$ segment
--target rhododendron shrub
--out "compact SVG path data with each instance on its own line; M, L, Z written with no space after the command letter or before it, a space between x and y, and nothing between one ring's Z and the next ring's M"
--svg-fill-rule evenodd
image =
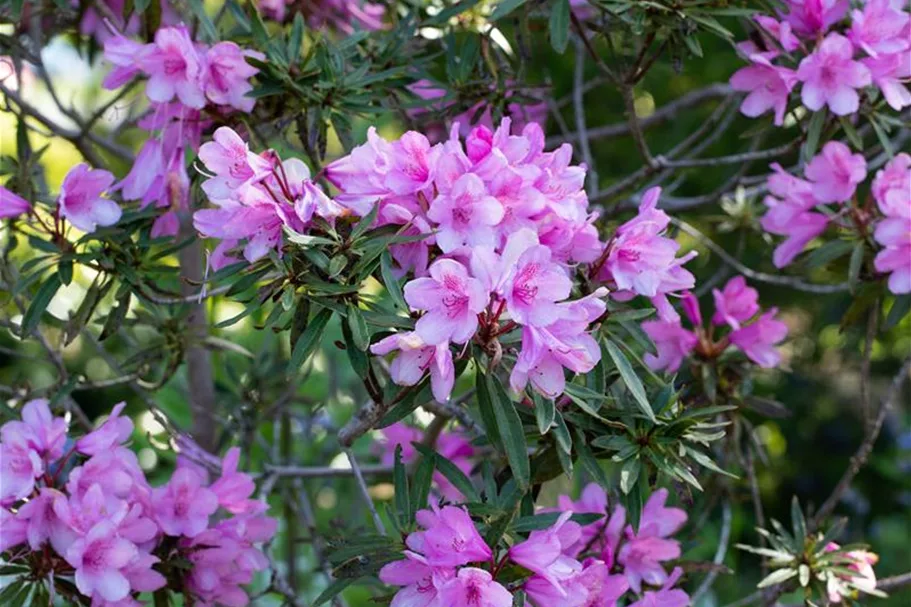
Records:
M246 2L75 0L68 2L12 2L0 8L0 119L5 133L0 157L0 604L93 606L390 605L394 607L638 607L743 604L854 604L905 586L894 520L903 515L896 459L904 385L911 292L911 156L907 154L911 23L907 4L893 0L657 3L622 0L343 1L257 0Z

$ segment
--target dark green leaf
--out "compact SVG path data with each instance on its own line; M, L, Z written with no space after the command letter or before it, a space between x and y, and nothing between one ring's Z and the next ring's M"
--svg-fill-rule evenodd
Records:
M320 342L322 334L333 314L331 310L324 308L316 314L293 347L288 369L290 374L296 373L312 352L316 349Z
M911 310L911 294L906 294L895 297L886 319L883 329L890 330L896 326Z
M61 282L59 274L54 274L43 283L39 288L35 296L24 315L22 321L20 336L24 338L32 334L38 326L44 312L58 290L61 286Z
M494 406L493 397L490 393L488 384L485 374L478 370L476 373L476 391L479 411L483 427L490 443L502 453L504 449L497 425L497 420L494 410Z
M428 503L428 499L431 489L435 467L435 457L429 457L423 456L414 473L412 487L411 486L412 494L410 501L410 506L409 523L413 522L416 511Z
M410 515L411 511L409 486L407 473L404 465L402 461L402 448L401 444L397 444L395 449L394 458L394 470L393 474L394 484L394 497L397 514L400 519L404 517L406 524L410 524Z
M118 332L128 312L132 295L130 291L126 291L117 299L117 305L110 311L102 329L99 339L102 342Z
M500 0L490 17L490 21L496 21L508 15L521 6L525 4L527 0Z
M384 284L394 304L401 310L408 311L408 306L404 299L401 287L398 281L395 277L392 271L392 263L391 256L388 251L384 251L381 256L381 272Z
M533 400L535 407L535 416L539 432L542 436L547 433L554 421L555 413L555 405L553 400L543 397L536 392L533 392Z
M528 455L528 448L521 420L515 408L515 404L511 400L497 377L491 374L487 379L488 390L493 406L497 426L510 467L520 488L527 490L530 480L530 465Z
M424 445L419 443L412 443L416 449L426 457L431 457L435 458L435 468L449 480L458 491L465 497L467 501L480 502L480 498L470 479L454 464L448 459L435 452Z
M202 38L206 42L213 43L219 40L219 36L216 27L206 12L204 5L203 0L189 0L189 4L192 11L200 23L203 34Z
M356 578L341 578L333 581L315 600L312 607L318 607L328 602L340 594L343 590L356 581Z
M639 477L641 466L641 462L639 457L633 457L626 460L621 467L620 476L620 484L621 490L624 494L628 494L635 485Z
M569 0L557 0L552 7L549 23L549 31L551 43L554 49L561 54L565 51L569 40L570 20L570 7Z
M796 496L793 496L791 503L791 511L792 527L794 531L794 537L802 544L807 535L807 530L806 521L803 514L798 500Z
M605 344L608 353L619 371L623 381L633 396L641 411L653 422L657 422L651 406L648 401L646 393L642 383L633 370L627 358L621 350L612 342L608 340Z
M610 488L610 484L604 471L594 456L590 448L586 443L584 434L581 431L577 430L574 444L583 468L592 478L594 481L606 489Z
M300 57L302 47L304 30L304 20L301 12L296 12L289 38L288 47L288 55L290 64L296 65Z
M806 140L802 149L802 153L804 162L809 162L816 154L823 128L825 124L826 114L826 110L822 110L814 112L810 119L807 131Z
M370 344L370 334L365 320L359 308L352 304L348 304L348 313L346 321L349 327L353 340L355 346L362 351L366 351Z

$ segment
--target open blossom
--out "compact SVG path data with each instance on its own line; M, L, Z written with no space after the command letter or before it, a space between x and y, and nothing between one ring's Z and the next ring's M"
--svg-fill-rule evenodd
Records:
M114 525L107 521L101 521L91 528L85 537L75 541L65 555L68 562L74 567L76 586L83 595L90 596L97 594L107 601L116 601L126 598L130 591L130 584L124 573L125 568L138 554L138 549L133 543L118 536Z
M488 297L480 281L470 276L464 265L451 259L440 259L432 264L429 269L429 277L415 279L404 286L404 296L407 303L414 309L428 311L416 324L416 332L427 344L434 345L449 342L464 343L472 337L478 326L477 314L484 310Z
M776 366L780 361L780 355L775 345L784 340L788 332L787 326L782 322L776 319L777 309L773 308L760 316L755 322L732 332L730 336L731 342L745 353L749 359L761 367L768 368Z
M145 46L140 50L136 59L137 66L149 76L145 92L151 100L159 103L171 101L175 96L186 106L199 109L205 106L206 102L204 88L205 65L196 48L187 30L184 26L162 28L157 31L153 43Z
M872 184L871 191L881 212L887 216L911 216L911 154L901 153L887 163L884 168L877 172Z
M408 386L417 385L429 368L432 392L437 402L444 403L448 401L455 381L455 371L448 341L435 345L427 345L417 332L392 334L372 345L370 349L373 354L385 355L395 351L400 352L390 365L390 376L397 385Z
M453 506L438 507L433 503L430 510L421 510L417 512L417 521L425 530L410 534L406 541L408 548L423 555L429 565L436 567L454 567L474 562L487 562L493 553L478 532L466 509Z
M682 575L683 571L680 567L676 567L659 590L646 590L638 601L631 603L629 607L687 607L691 604L689 595L684 591L673 587Z
M678 558L681 553L679 542L668 538L679 530L687 520L687 515L683 510L676 508L667 508L665 504L668 494L667 489L658 489L648 500L643 508L637 533L630 527L626 528L627 542L620 550L618 560L623 566L631 588L636 592L640 592L642 581L654 585L663 585L669 577L660 562Z
M472 173L466 173L456 180L450 192L442 194L434 200L426 216L440 225L435 240L445 254L463 246L492 245L495 241L496 234L494 227L503 219L504 213L503 207L499 201L488 193L485 185L481 178Z
M578 541L581 534L580 525L569 520L573 513L565 510L560 516L554 525L547 529L532 531L526 540L513 546L509 552L510 559L551 583L562 596L567 594L561 585L561 580L582 568L575 559L564 555L564 550Z
M452 577L452 569L431 567L421 555L405 550L405 559L386 564L379 572L378 577L384 584L402 587L392 600L390 607L410 607L414 606L425 607L437 604L438 591L437 584L445 581Z
M229 199L234 191L252 181L265 178L271 171L271 164L265 159L249 151L248 146L232 128L220 126L213 135L213 140L201 145L198 154L200 159L215 176L204 182L203 189L212 199Z
M881 54L876 57L868 57L861 60L871 73L873 84L879 88L889 106L898 111L911 104L911 93L905 84L911 76L911 52L900 52L893 54Z
M800 40L793 34L793 26L787 21L780 21L772 17L764 15L758 15L753 18L758 25L776 40L784 51L791 52L797 49L800 45Z
M95 455L108 450L127 441L132 433L133 423L129 417L121 417L120 413L125 409L127 403L121 402L116 405L100 427L77 440L76 445L76 451L88 455Z
M467 607L511 607L513 600L512 594L502 585L498 582L494 581L490 573L481 569L466 567L459 570L456 576L444 583L439 589L439 601L441 605L463 605Z
M165 486L154 490L153 497L156 520L166 535L194 537L207 528L209 518L217 509L219 505L218 496L208 488L202 486L202 480L194 470L187 468L178 468Z
M819 204L814 194L813 184L790 174L777 164L772 164L775 173L768 178L769 191L772 195L765 198L764 203L769 209L760 221L762 228L769 233L786 236L786 240L777 246L773 254L773 262L778 269L789 265L798 254L803 251L809 242L824 231L829 221L825 215L811 211Z
M216 44L206 51L205 58L205 68L208 73L204 80L205 84L204 88L206 97L214 104L231 106L248 113L255 104L255 99L246 95L254 87L248 80L258 73L258 69L247 63L246 58L253 57L262 60L265 56L255 51L243 50L236 43L225 41Z
M61 215L76 227L85 232L93 232L99 226L109 226L115 224L121 217L121 207L114 201L103 197L104 193L112 187L115 178L110 172L98 169L92 170L84 162L72 167L64 178L57 201Z
M788 10L785 18L792 26L795 32L802 36L813 38L819 34L824 33L834 24L841 20L848 13L849 5L848 0L788 0L786 3Z
M14 217L31 212L33 206L28 201L0 185L0 219Z
M696 335L682 327L679 319L667 321L658 320L642 322L642 329L655 343L657 350L657 355L647 352L643 359L649 367L657 370L664 369L671 373L677 371L685 358L691 353L698 343L698 339Z
M251 502L256 504L260 503L249 499L256 488L252 478L249 474L238 472L238 466L240 454L240 450L235 447L228 450L223 460L221 477L208 488L216 497L219 505L232 514L240 514L251 510Z
M877 580L872 566L878 562L879 558L877 554L864 550L854 550L847 553L835 563L845 569L851 570L854 574L842 573L830 573L826 583L826 588L829 601L833 603L840 603L843 598L851 598L856 594L855 589L867 593L876 592ZM825 548L828 553L838 550L841 546L831 541Z
M596 483L589 483L583 488L579 500L573 501L568 495L559 495L558 500L558 511L582 514L602 514L606 519L608 508L607 495L604 489ZM563 548L563 553L572 556L577 556L581 550L592 545L593 541L600 535L605 525L604 519L580 527L579 536L577 542L561 542L566 544Z
M712 324L719 325L726 323L734 329L739 329L742 323L748 321L759 311L758 298L758 292L747 285L744 276L735 276L726 284L722 290L712 289L715 306L715 313L712 318Z
M872 192L879 208L885 217L876 226L874 233L875 240L884 247L874 259L874 265L877 271L889 274L888 287L893 293L902 294L911 292L911 157L904 153L897 156L878 172L872 186Z
M569 297L572 287L572 282L563 268L551 260L552 254L548 247L537 245L529 248L523 252L517 261L513 272L503 290L507 308L512 319L522 324L540 326L547 326L559 315L559 308L556 303Z
M802 101L809 110L818 111L826 104L835 115L843 116L855 113L859 107L859 96L856 90L872 84L870 70L862 63L853 59L854 48L848 39L836 33L827 36L815 51L801 61L797 71L797 77L803 84L801 91Z
M911 43L905 30L911 20L911 15L901 7L908 5L901 0L867 0L862 10L856 9L851 12L851 27L848 33L848 37L852 43L861 48L872 57L876 57L880 53L895 53L908 49Z
M830 141L823 146L822 151L808 163L804 172L809 181L813 182L812 191L814 196L820 203L841 202L847 201L854 195L857 185L866 178L866 162L863 154L852 154L848 146L839 141Z
M22 444L12 444L5 441L0 443L0 506L7 506L28 496L33 490L35 486L35 479L44 472L44 467L40 457L35 451Z
M22 421L11 421L5 424L0 429L0 438L4 443L25 445L46 460L53 460L59 458L63 453L68 425L65 419L52 416L49 406L49 401L45 399L34 399L24 404L21 413Z
M798 81L793 70L772 64L771 53L756 53L750 54L751 65L740 69L730 78L730 85L734 90L748 92L740 108L742 113L749 117L756 117L770 110L774 111L774 125L782 126L790 92Z

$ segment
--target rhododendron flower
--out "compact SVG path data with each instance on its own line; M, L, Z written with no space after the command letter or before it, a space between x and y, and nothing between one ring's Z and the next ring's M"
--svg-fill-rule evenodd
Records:
M731 343L743 351L749 359L761 367L768 368L776 366L780 361L780 354L774 346L784 340L788 332L787 326L782 322L775 319L777 308L772 308L761 316L754 322L732 332L730 336Z
M84 538L77 539L70 547L65 556L66 560L75 570L75 583L80 592L87 596L92 596L96 593L108 601L117 601L125 598L130 593L130 584L124 573L125 568L138 554L138 549L133 543L118 537L114 525L107 521L102 521L95 525Z
M742 113L749 117L756 117L770 110L774 110L774 125L782 126L790 93L797 81L795 72L787 68L776 66L771 63L771 53L754 53L749 56L752 65L742 68L733 74L730 80L730 84L733 89L739 91L749 92L740 107Z
M208 488L217 498L219 506L234 514L238 514L248 511L251 507L249 498L255 490L255 484L249 474L238 472L238 465L241 451L234 446L226 454L222 463L221 477Z
M30 213L32 209L31 203L4 187L0 185L0 219L16 217L20 215Z
M116 405L100 427L82 437L76 441L76 451L88 455L96 455L128 440L133 430L133 421L128 417L121 417L120 413L125 409L127 403L121 402Z
M845 0L789 0L786 2L788 10L786 17L787 22L791 24L795 32L802 36L814 39L818 34L823 33L845 16L849 9L849 2Z
M234 130L228 127L219 127L213 135L213 141L202 144L197 154L208 170L213 172L216 176L205 181L202 187L211 199L228 199L242 186L253 180L266 177L271 171L271 164L265 159L250 152L247 145Z
M807 178L813 183L812 190L815 199L821 203L842 202L849 200L854 194L856 187L866 178L866 162L863 154L852 154L847 145L838 141L830 141L823 146L822 151L809 162L804 171Z
M188 468L178 468L166 486L153 490L153 501L156 520L165 534L175 536L195 537L204 531L208 525L209 518L219 507L219 497L211 490L202 486L202 480L196 472Z
M668 494L667 489L659 489L652 494L644 506L641 514L638 531L634 533L631 527L626 528L627 542L619 549L618 560L624 567L624 572L632 589L639 594L642 581L652 585L663 585L668 579L668 575L659 563L678 558L681 553L679 542L668 538L679 530L687 520L686 512L677 508L666 508L665 504Z
M33 450L22 444L12 444L5 441L0 444L0 506L8 506L30 495L35 487L35 479L44 472L44 466L39 455Z
M53 417L47 399L34 399L24 405L21 412L22 422L14 420L4 424L0 430L0 438L4 443L25 445L47 461L55 460L60 457L63 453L68 425L65 419Z
M856 89L870 85L872 81L869 69L863 63L853 60L854 48L848 39L836 33L827 36L815 51L801 61L797 71L797 77L802 83L801 97L804 105L810 110L817 111L826 105L836 115L843 116L855 113L859 107L859 97Z
M608 502L605 490L596 483L589 483L583 488L579 500L574 501L567 495L559 495L558 500L558 506L557 511L584 514L602 514L606 519ZM564 545L563 553L575 557L585 548L591 545L594 539L600 535L605 525L605 521L601 520L580 527L579 539L574 543L561 540Z
M416 520L426 530L413 533L408 536L406 543L410 549L423 555L429 565L436 567L455 567L474 562L484 562L491 558L492 552L478 532L467 511L463 508L452 506L438 507L431 503L431 509L417 511Z
M4 507L0 507L0 553L5 552L10 549L26 542L27 535L28 521L11 512Z
M429 267L429 277L415 279L404 286L404 298L412 309L428 311L416 322L416 333L429 345L445 344L448 340L463 344L472 337L478 326L477 314L483 311L487 303L488 295L480 281L469 276L467 269L459 262L449 259L440 259Z
M137 58L144 45L121 35L115 35L104 42L104 58L115 66L105 77L102 84L106 89L115 89L126 84L141 72L137 64Z
M911 216L911 155L901 152L886 164L884 168L878 171L872 183L871 192L875 199L881 212L887 216Z
M416 194L428 186L433 176L433 172L439 151L439 147L432 147L426 137L419 133L412 131L408 131L399 140L392 144L391 163L384 183L393 193L401 195Z
M854 45L861 48L872 57L877 57L879 53L895 53L908 49L911 43L908 39L905 29L911 20L911 16L902 8L908 5L900 0L867 0L862 10L855 9L851 13L851 27L848 33L848 37Z
M512 594L503 586L494 580L489 572L477 568L465 567L458 571L456 576L442 584L439 589L438 601L442 605L457 605L469 607L511 607L513 603Z
M893 293L902 294L911 292L911 217L898 215L886 218L877 225L874 234L875 240L885 247L877 255L874 260L874 266L878 272L889 273L888 286Z
M114 201L103 197L104 193L112 187L115 178L110 172L98 169L92 170L86 164L82 163L73 167L64 178L57 201L61 215L76 227L85 232L94 232L97 226L109 226L117 223L121 216L120 206Z
M672 588L682 575L683 571L680 567L676 567L659 590L646 590L638 601L631 603L629 607L687 607L691 604L689 596L684 590Z
M389 607L429 607L437 604L438 593L436 583L447 579L452 576L451 570L431 567L421 555L405 550L405 559L386 564L378 573L378 577L384 584L403 587L395 596Z
M567 594L560 581L580 570L581 566L575 559L564 555L564 550L577 542L581 535L580 525L569 520L573 513L567 511L562 513L554 525L547 529L531 531L528 539L513 546L509 551L510 559L551 583L563 597Z
M466 245L492 245L495 241L495 232L493 228L504 218L504 210L499 200L489 195L483 181L474 173L466 173L456 180L450 192L442 194L435 198L427 213L427 217L438 224L439 228L435 236L436 242L445 254Z
M551 260L551 250L547 247L539 245L525 250L516 263L514 270L503 290L506 303L511 318L520 324L540 326L546 326L558 317L560 309L555 303L569 297L572 287L572 282L563 268Z
M185 27L181 25L176 27L167 27L159 29L155 34L154 43L143 47L139 52L135 60L139 68L150 76L146 86L146 94L153 102L168 102L176 96L186 106L199 109L205 107L206 99L203 88L205 84L205 61L199 54Z
M787 266L806 246L814 238L823 232L828 224L828 219L825 215L809 211L819 203L814 195L812 184L787 173L779 164L773 164L774 174L768 178L769 191L774 195L765 197L764 204L770 208L760 221L762 228L768 232L789 237L776 248L773 255L773 263L779 268Z
M243 112L250 112L255 104L255 99L246 95L253 87L249 79L260 71L246 62L246 57L264 60L265 56L259 52L241 49L237 44L229 41L216 43L206 51L204 64L208 74L204 79L206 96L212 103L231 106Z
M448 341L433 346L427 345L416 331L391 335L372 345L370 349L373 354L385 355L397 350L399 353L390 365L390 376L397 385L408 386L417 385L429 368L432 392L437 402L444 403L448 401L455 381L455 371Z
M719 325L726 323L733 329L739 329L742 323L750 319L759 311L758 298L758 292L754 289L747 286L745 278L738 275L728 281L722 290L712 289L715 306L715 313L712 319L712 324Z
M678 370L683 360L691 353L698 343L698 336L683 328L679 320L664 321L660 320L642 322L642 328L655 344L657 349L657 355L647 352L644 356L644 360L649 367L656 370L664 369L671 373Z
M911 92L904 83L911 77L911 52L901 52L889 55L882 54L876 57L869 57L861 60L871 73L873 84L879 88L889 106L898 111L911 104Z
M781 46L784 51L789 52L796 50L800 45L800 40L794 35L791 23L784 21L779 21L771 17L763 15L758 15L753 18L758 25L774 38Z

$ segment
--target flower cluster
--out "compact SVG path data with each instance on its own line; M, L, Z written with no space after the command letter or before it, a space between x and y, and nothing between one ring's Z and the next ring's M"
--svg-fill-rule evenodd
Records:
M747 286L742 275L731 279L722 290L713 289L715 312L708 327L704 326L697 299L690 293L684 294L683 309L694 329L688 330L683 327L680 319L647 321L642 324L642 328L654 342L657 348L657 356L651 353L645 354L645 362L654 369L666 369L672 372L677 370L685 358L694 352L702 358L711 359L719 356L732 345L740 350L753 362L763 368L772 368L780 363L780 355L775 346L786 338L788 330L784 323L776 319L777 309L773 308L761 313L757 291ZM730 332L721 337L715 336L715 329L726 326Z
M379 30L384 28L383 19L386 13L386 8L383 4L366 0L309 0L305 2L294 0L257 0L256 4L265 17L281 22L287 19L296 12L302 13L313 28L328 27L350 35L356 29L367 30Z
M841 547L836 542L830 542L825 548L826 553L839 553L833 564L842 567L843 571L839 572L826 572L826 589L829 601L833 603L840 603L843 598L856 599L858 591L870 594L876 594L877 580L873 568L879 559L878 555L866 550L856 550L845 552L839 552ZM851 571L850 575L843 570Z
M381 454L381 460L384 465L392 466L394 462L394 455L397 447L401 447L402 462L407 466L416 462L419 454L412 444L421 442L424 436L421 430L400 422L382 429L382 438L375 445ZM434 443L435 452L469 476L473 465L471 459L475 454L475 449L467 438L462 433L443 430ZM464 498L460 491L440 472L435 471L433 481L439 494L447 500L456 501ZM415 367L413 372L420 373L420 367Z
M133 433L133 422L122 414L125 405L120 403L97 429L75 440L67 436L68 424L63 418L53 417L47 400L32 400L22 407L22 420L6 422L0 430L0 552L6 553L5 563L29 565L44 574L73 579L77 590L97 607L140 606L135 595L168 587L189 594L197 605L246 605L247 597L241 586L251 582L254 573L267 567L267 559L256 545L272 538L277 523L265 515L266 504L249 498L255 489L251 476L237 471L239 451L231 448L222 464L221 477L209 484L207 472L182 458L169 482L160 487L150 487L134 453L123 445Z
M119 35L106 40L104 57L115 66L103 82L106 88L118 88L140 74L147 77L145 91L150 103L150 110L137 124L150 133L139 153L130 172L117 186L125 200L139 200L142 208L151 204L166 210L153 224L151 237L175 236L179 228L178 211L188 209L190 181L186 168L185 150L188 146L195 150L199 148L202 132L213 123L208 116L223 114L235 110L250 112L256 100L246 95L253 88L249 79L259 71L245 61L249 57L262 59L261 53L242 49L233 42L226 41L207 47L192 40L186 27L180 26L159 28L152 43L143 44Z
M779 268L787 266L832 222L865 235L867 224L877 219L872 204L874 200L883 218L876 226L874 238L883 247L874 261L877 272L890 273L889 288L895 293L911 293L911 180L911 156L903 153L892 159L874 178L866 204L858 204L857 188L867 177L866 161L861 154L855 154L843 143L831 140L804 168L804 180L791 174L777 164L771 165L775 172L767 181L770 194L764 201L768 210L761 220L763 230L787 238L775 248L772 261ZM832 203L841 205L841 210L837 212L823 206Z
M770 110L774 112L776 126L782 124L792 90L801 83L800 97L803 105L813 112L827 106L833 114L844 116L856 113L861 105L859 91L871 86L877 87L889 105L897 111L911 104L911 94L901 81L911 77L911 20L906 2L899 0L869 0L860 8L849 12L849 3L843 0L788 0L786 12L777 19L764 15L755 18L761 35L760 40L741 43L739 47L751 64L732 75L730 84L736 90L749 92L740 109L746 116L755 117Z
M654 493L644 506L637 530L626 524L626 512L622 506L616 506L608 519L607 498L603 489L591 483L576 503L566 496L560 498L557 521L550 527L534 531L498 556L482 537L465 508L449 505L418 511L417 520L423 530L408 534L404 559L387 565L378 573L382 582L401 587L391 605L419 604L426 607L439 607L451 605L477 605L483 607L508 607L513 604L513 597L505 585L498 579L511 563L527 572L523 579L511 582L509 587L521 587L536 607L589 607L614 604L630 590L640 597L630 606L643 607L659 604L668 607L683 607L689 604L688 594L673 587L683 573L678 567L669 575L661 563L679 558L681 552L679 543L671 538L685 523L687 516L683 510L666 507L667 491L662 489ZM593 523L581 525L569 519L575 514L600 515Z

